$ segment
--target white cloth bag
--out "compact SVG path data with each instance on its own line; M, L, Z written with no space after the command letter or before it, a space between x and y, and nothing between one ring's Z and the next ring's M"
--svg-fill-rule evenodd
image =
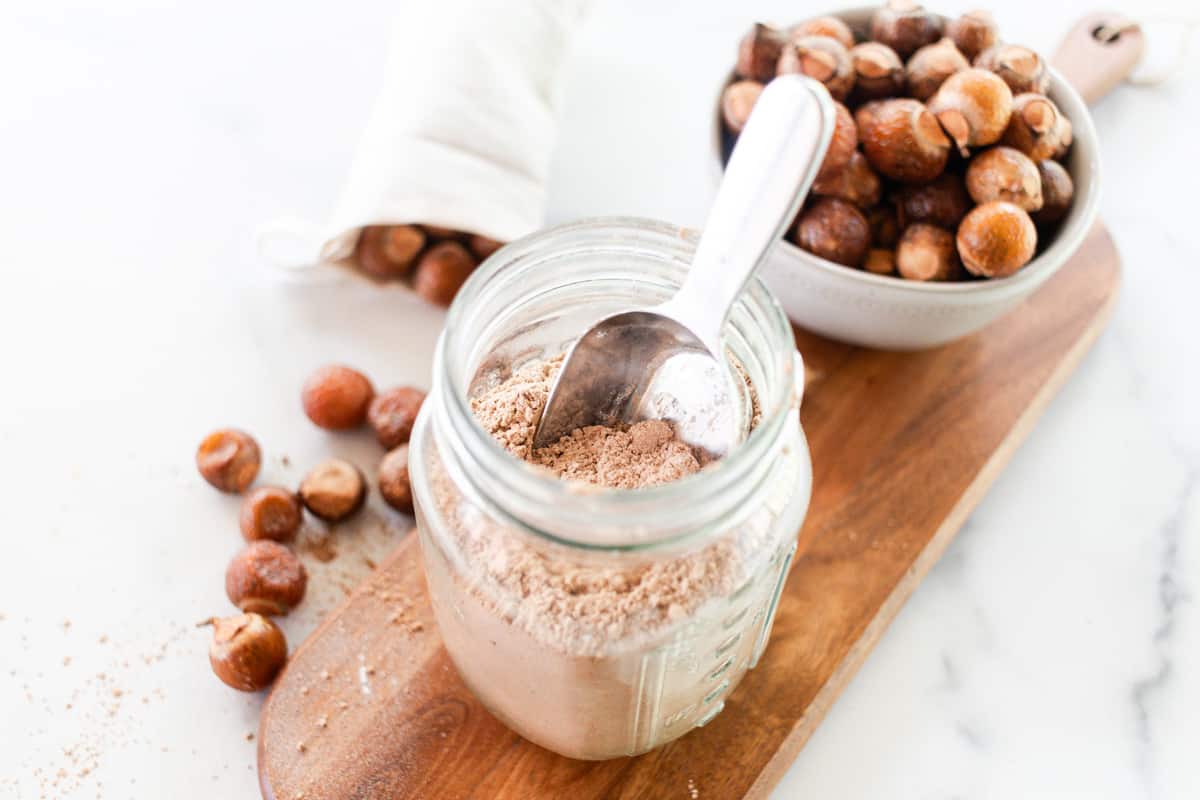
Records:
M376 224L425 223L476 233L502 241L510 241L538 229L544 219L547 172L556 132L555 118L563 65L572 39L592 0L415 0L405 3L394 23L382 92L374 108L334 216L321 235L318 258L326 263L350 257L362 226Z

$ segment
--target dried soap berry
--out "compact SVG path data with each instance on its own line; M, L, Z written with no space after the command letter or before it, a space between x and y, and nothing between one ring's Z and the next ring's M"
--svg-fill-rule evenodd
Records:
M1044 94L1049 85L1049 74L1044 62L1036 52L1023 46L1007 44L1000 44L983 51L974 61L975 67L990 71L999 76L1008 86L1013 94L1032 93Z
M426 396L423 391L410 387L396 387L376 396L372 401L368 411L368 420L382 446L389 450L408 442L418 413Z
M318 369L306 380L302 389L302 403L305 413L314 424L327 430L346 430L361 426L365 421L368 406L374 394L373 386L367 377L358 371L344 365L327 365Z
M363 475L354 465L340 459L330 459L320 464L308 473L300 485L299 494L303 505L314 515L329 522L338 522L348 517L360 509L365 501L366 485Z
M921 48L913 54L907 63L905 70L906 81L909 95L924 102L932 97L945 80L955 73L970 68L969 62L949 38L944 38L939 41Z
M973 158L968 167L965 178L967 190L975 203L980 204L996 200L1008 201L1031 213L1041 208L1043 203L1040 175L1034 162L1018 150L1003 146L997 146L983 152Z
M810 36L823 36L835 39L845 47L850 48L856 44L853 32L845 22L837 17L831 16L821 16L797 24L788 29L787 34L791 41Z
M501 248L506 243L477 234L472 234L468 240L468 247L472 254L480 261L485 260Z
M355 259L364 272L380 280L403 278L409 273L418 255L425 245L426 235L419 227L411 225L367 226L361 231L355 250Z
M904 60L918 49L939 39L942 34L942 25L940 19L911 0L890 0L887 4L875 12L871 24L871 39L888 45Z
M818 179L829 178L840 172L849 162L858 145L858 131L853 117L845 106L835 101L835 125L833 134L818 174Z
M807 36L786 44L778 63L777 74L801 74L818 81L824 85L835 100L842 101L848 96L854 84L855 75L848 49L836 40L825 36Z
M908 280L921 281L945 281L952 280L959 276L961 266L955 248L955 235L937 226L917 223L905 229L896 251L896 268L900 275Z
M781 33L761 23L756 23L740 42L735 71L740 78L766 83L776 75L776 70L785 40Z
M968 148L986 146L999 141L1009 123L1012 109L1012 94L1007 85L993 73L980 69L972 68L957 72L945 80L929 102L928 107L963 155L968 155Z
M1074 191L1073 182L1067 170L1057 161L1043 160L1036 162L1040 177L1043 199L1042 208L1032 215L1033 221L1039 225L1053 224L1065 217L1072 203Z
M1002 142L1023 152L1035 161L1052 158L1061 158L1071 146L1073 136L1072 125L1067 118L1049 98L1035 93L1023 93L1014 98L1011 118L1002 138Z
M226 593L230 600L244 612L268 615L285 615L304 598L307 581L307 572L295 554L285 546L274 541L264 539L251 542L230 562L226 572Z
M973 59L983 51L993 46L997 40L997 30L995 22L990 12L983 10L975 10L964 14L946 24L946 34L955 44L958 49L969 59Z
M945 173L928 184L903 187L896 195L901 228L916 223L927 223L951 230L955 230L972 205L962 178L956 174Z
M260 468L261 456L258 444L248 433L235 429L220 429L205 437L197 449L195 460L200 473L211 485L224 492L241 493L252 483Z
M994 201L975 207L960 224L957 235L957 250L966 269L973 274L985 277L1004 277L1015 273L1032 259L1037 247L1037 231L1029 215L1017 206L1003 201Z
M731 84L723 91L721 101L722 117L726 127L731 132L737 134L743 130L753 108L764 88L762 84L752 80L742 80Z
M205 623L213 625L213 637L209 651L210 666L217 677L230 687L242 691L258 691L270 685L287 661L287 643L282 631L270 620L258 614L248 613L225 618L215 618Z
M865 157L860 152L854 151L849 161L839 172L831 176L819 176L812 186L813 195L836 197L847 201L863 209L871 208L879 202L881 195L881 183L879 178L870 167Z
M418 262L413 286L416 293L429 302L444 307L450 304L459 290L469 277L476 265L474 257L459 242L443 241L427 250Z
M869 273L881 275L896 275L896 254L892 249L872 248L868 252L862 268Z
M851 62L855 75L853 95L855 100L862 101L892 97L902 93L905 85L905 67L898 55L888 46L878 42L864 42L853 47L850 51Z
M410 514L414 512L413 498L409 475L409 445L401 445L386 454L379 465L378 482L381 495L389 505L397 510Z
M896 98L868 103L857 110L855 118L863 151L871 165L877 172L891 179L909 183L922 183L934 180L944 169L949 156L950 142L934 117L919 100Z
M282 488L266 486L258 488L246 496L242 503L239 515L239 525L245 539L249 541L267 539L282 542L292 540L302 523L302 505L294 493Z
M829 261L853 267L859 266L865 258L871 239L869 226L863 214L852 204L833 198L820 198L801 214L795 229L795 241L803 249Z

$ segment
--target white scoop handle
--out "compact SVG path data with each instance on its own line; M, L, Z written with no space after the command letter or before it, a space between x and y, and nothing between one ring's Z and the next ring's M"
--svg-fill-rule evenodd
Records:
M694 332L715 356L721 354L720 333L732 305L771 247L779 240L811 187L833 134L836 115L834 104L826 89L816 81L794 74L774 78L760 95L734 149L683 286L673 298L654 311L676 319Z

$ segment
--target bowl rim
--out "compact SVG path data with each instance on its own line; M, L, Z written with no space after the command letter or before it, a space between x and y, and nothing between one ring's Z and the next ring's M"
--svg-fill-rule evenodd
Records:
M1088 180L1085 194L1076 193L1070 212L1048 246L1025 266L1010 276L976 281L948 282L921 282L888 275L878 275L829 261L809 253L785 238L776 246L786 248L794 261L826 273L833 278L884 291L943 296L1002 294L1019 291L1028 286L1036 286L1049 278L1079 247L1094 224L1099 205L1101 173L1096 135L1091 115L1079 94L1053 66L1047 65L1050 81L1047 94L1071 121L1073 130L1073 149L1083 147ZM713 146L718 183L724 171L721 155L723 133L720 98L724 90L737 76L729 69L720 85L716 96ZM875 11L873 7L854 7L829 13L852 24L859 24L863 16ZM1073 182L1078 190L1081 182L1071 173Z

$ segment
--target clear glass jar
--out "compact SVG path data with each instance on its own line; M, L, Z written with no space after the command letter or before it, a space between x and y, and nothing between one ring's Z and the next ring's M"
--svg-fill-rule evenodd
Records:
M479 386L503 376L508 365L559 354L584 328L613 311L660 302L677 290L697 243L694 233L662 223L630 218L604 218L556 227L507 246L487 261L457 295L438 345L431 392L418 418L411 443L410 470L429 591L445 645L466 683L492 713L529 740L571 758L600 759L643 753L711 720L766 645L776 605L810 496L812 466L797 415L802 372L788 320L769 292L756 280L738 300L725 332L725 343L755 392L760 417L748 438L718 463L674 483L634 491L581 489L517 459L493 440L471 415L470 396Z

